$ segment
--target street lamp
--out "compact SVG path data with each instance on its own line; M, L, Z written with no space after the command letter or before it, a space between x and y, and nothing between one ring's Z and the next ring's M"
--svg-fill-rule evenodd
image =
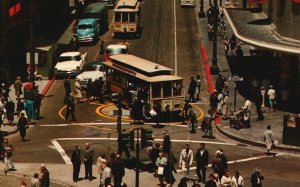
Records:
M35 76L34 77L35 67L35 59L34 55L35 51L34 42L34 22L35 24L38 20L38 18L37 16L38 10L34 3L34 0L30 0L29 5L26 6L24 11L25 13L25 21L28 22L29 26L29 42L30 60L30 81L33 82L34 82Z
M203 0L200 0L200 7L199 16L200 18L204 18L205 17L204 6Z
M213 53L212 64L210 68L210 73L213 75L218 75L219 73L219 68L217 64L217 32L218 24L217 20L218 18L218 14L217 7L218 9L217 0L214 0L214 5L213 12L214 20L213 18L214 23L214 27L213 38L214 36L213 45Z

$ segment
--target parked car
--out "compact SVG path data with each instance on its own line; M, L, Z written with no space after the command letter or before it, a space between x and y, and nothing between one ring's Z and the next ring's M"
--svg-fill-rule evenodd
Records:
M122 44L110 44L112 45L108 45L105 51L104 57L104 61L106 61L110 59L108 58L112 55L121 54L127 54L128 52L128 45Z
M80 52L74 51L76 52L67 52L63 53L59 56L58 61L54 68L54 72L55 76L65 76L69 75L74 76L80 74L83 70L86 63L86 62L85 58L87 53L83 54L80 53Z
M101 61L96 61L98 62L93 62L89 63L85 66L84 71L80 74L75 77L79 79L80 79L80 83L83 88L85 89L87 87L87 83L89 79L92 79L92 83L93 82L101 77L104 79L102 79L103 81L105 80L104 73L104 67Z

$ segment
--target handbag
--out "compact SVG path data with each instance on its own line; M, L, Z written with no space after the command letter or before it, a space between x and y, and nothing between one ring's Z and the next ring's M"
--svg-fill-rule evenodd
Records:
M158 169L157 174L159 175L163 175L164 167L159 166Z

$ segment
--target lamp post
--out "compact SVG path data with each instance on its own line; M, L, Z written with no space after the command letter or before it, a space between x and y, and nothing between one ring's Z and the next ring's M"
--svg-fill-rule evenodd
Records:
M214 6L213 11L214 17L213 22L214 20L214 24L213 28L214 26L213 39L213 53L212 64L210 68L210 72L212 75L216 75L219 74L219 68L217 64L217 31L218 25L217 21L218 15L217 7L218 9L217 0L214 0Z
M200 18L204 18L205 17L204 6L203 0L200 0L200 7L199 16Z
M30 0L29 5L26 6L24 11L25 13L25 20L29 25L29 43L30 61L30 81L33 82L34 82L35 76L34 77L35 67L35 59L34 55L35 51L34 42L34 23L36 23L38 19L37 15L38 11L37 13L38 10L34 3L34 0Z

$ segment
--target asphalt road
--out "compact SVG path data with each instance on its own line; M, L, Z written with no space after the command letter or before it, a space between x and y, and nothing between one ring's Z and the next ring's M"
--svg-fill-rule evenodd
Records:
M67 140L58 140L58 142L69 156L71 150L76 144L83 145L85 142L90 141L95 149L95 160L103 151L108 155L112 152L116 152L116 141L100 140L96 140L92 138L106 138L117 137L116 129L116 125L103 124L107 122L116 122L113 120L104 118L96 114L95 110L100 105L84 103L76 104L76 116L79 123L62 126L58 124L65 124L63 118L59 115L60 111L64 113L62 109L64 95L63 80L56 80L43 100L41 113L42 117L37 124L30 128L27 134L28 141L22 143L17 133L9 137L15 148L14 157L14 162L39 163L66 163L50 141L54 139L65 138L89 138L91 139ZM185 78L184 85L188 88L189 78L192 75L201 74L204 78L204 69L201 61L200 50L201 41L199 39L199 35L195 12L194 8L181 8L177 0L175 4L176 15L174 15L174 1L170 0L145 0L142 4L142 21L141 19L142 30L140 38L130 39L126 39L130 44L129 53L136 55L174 69L177 67L177 74ZM273 158L269 158L262 157L257 160L248 160L230 165L231 176L237 169L244 176L249 186L249 177L252 171L256 167L261 168L266 178L264 182L265 186L300 186L299 174L300 162L300 158L293 155L285 156L286 155ZM153 129L156 139L162 138L162 130L167 129L171 135L172 140L183 140L180 142L173 142L173 152L179 159L179 153L184 146L189 140L202 141L209 141L206 146L210 153L210 160L214 156L214 152L219 148L223 149L229 161L235 161L243 159L262 156L265 150L249 146L241 145L228 139L216 132L216 139L202 138L202 133L198 128L196 134L189 134L186 127L172 126L167 126L162 129ZM86 46L79 49L83 52L88 51L88 60L91 61L98 58L99 41L95 46ZM204 100L197 104L204 110L208 107L207 104L208 99L207 86L203 80L201 96ZM110 30L100 38L107 44L122 41L122 39L114 39ZM189 143L195 152L199 143ZM138 127L133 125L123 125L123 128L128 129ZM147 153L144 151L140 154L143 159L147 159ZM175 29L176 31L177 49L175 49ZM226 144L221 145L217 142L222 142ZM96 124L82 124L84 123L98 123ZM147 128L153 128L149 125L146 125ZM176 16L176 24L173 22ZM199 25L203 28L207 25Z

